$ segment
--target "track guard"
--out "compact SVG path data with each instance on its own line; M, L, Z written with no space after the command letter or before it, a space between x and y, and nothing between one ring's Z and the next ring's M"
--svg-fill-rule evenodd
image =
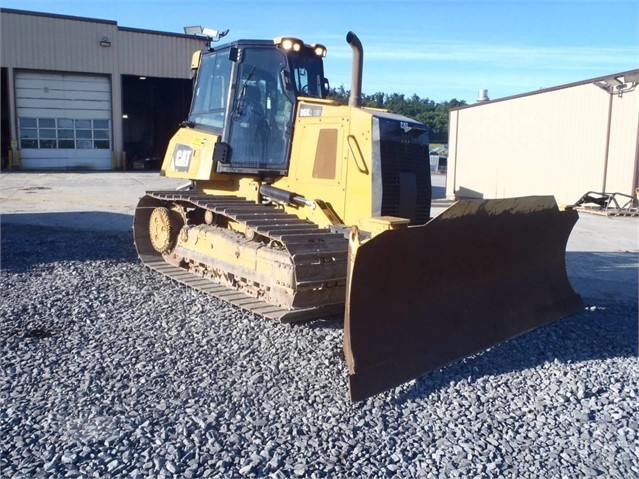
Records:
M568 237L579 216L575 210L560 211L553 196L460 201L425 225L384 232L360 245L356 234L351 234L344 333L344 350L349 369L351 400L359 401L543 325L579 310L583 303L569 283L565 267L565 250Z

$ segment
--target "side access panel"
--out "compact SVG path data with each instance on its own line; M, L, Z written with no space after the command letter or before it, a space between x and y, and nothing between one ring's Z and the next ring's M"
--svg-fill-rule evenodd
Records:
M349 368L351 400L358 401L403 383L579 310L583 303L569 283L565 267L565 247L571 231L578 218L577 211L559 211L553 197L526 197L498 200L480 200L459 202L423 226L385 232L360 245L352 236L349 248L349 272L344 335L344 350Z

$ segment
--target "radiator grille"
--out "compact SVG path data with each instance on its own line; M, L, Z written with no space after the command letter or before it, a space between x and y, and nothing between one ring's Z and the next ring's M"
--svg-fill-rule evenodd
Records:
M381 214L391 216L408 217L412 224L422 224L430 220L431 187L430 168L428 147L424 145L394 141L380 141L380 148L382 179L383 192ZM415 200L415 204L406 207L409 195L411 203ZM410 187L406 187L407 183L410 183Z

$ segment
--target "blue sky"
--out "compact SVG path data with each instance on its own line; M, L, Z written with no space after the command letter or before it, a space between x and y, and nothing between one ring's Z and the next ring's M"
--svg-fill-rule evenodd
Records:
M414 94L437 101L456 99L474 103L479 89L487 89L490 98L494 99L624 71L639 68L639 1L635 0L356 0L257 0L0 0L0 7L111 20L120 26L181 33L186 25L202 25L222 30L230 29L228 40L243 38L271 38L288 35L296 36L308 43L323 43L328 49L325 72L332 86L350 88L350 68L351 50L344 40L349 29L358 35L364 45L364 67L363 92L369 95L376 92Z

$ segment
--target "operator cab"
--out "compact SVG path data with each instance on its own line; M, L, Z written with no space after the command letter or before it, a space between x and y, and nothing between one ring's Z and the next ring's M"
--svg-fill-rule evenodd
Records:
M215 133L219 138L214 154L217 172L280 175L286 175L297 97L325 98L328 93L328 81L324 78L323 59L327 51L322 45L307 45L299 40L291 38L278 38L272 41L241 40L201 52L195 81L193 101L186 125Z

